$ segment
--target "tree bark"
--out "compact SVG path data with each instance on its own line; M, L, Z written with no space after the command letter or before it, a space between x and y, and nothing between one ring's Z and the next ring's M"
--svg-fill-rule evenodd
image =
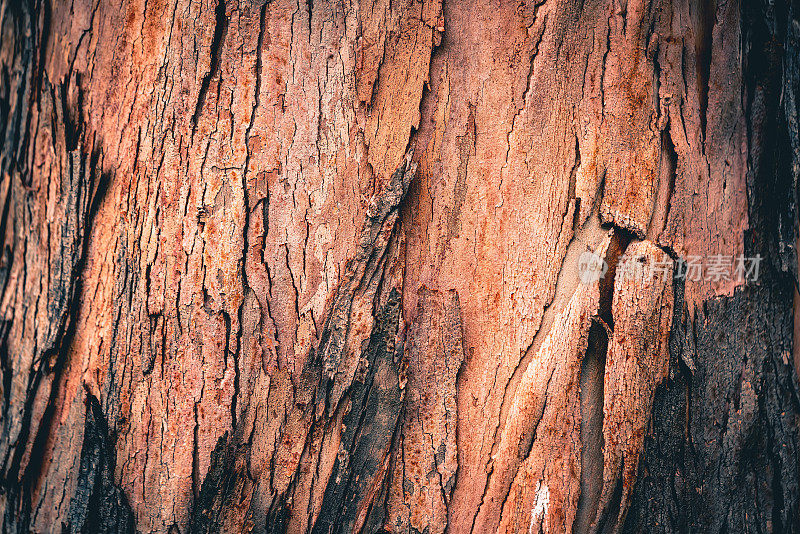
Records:
M527 1L407 0L360 2L273 0L0 0L0 391L0 504L3 532L420 532L795 532L800 530L800 295L798 291L798 179L800 175L800 4L795 0L549 0ZM685 260L761 256L759 278L686 276ZM587 280L578 266L589 250L605 261L609 272ZM661 268L661 277L622 276L631 263Z

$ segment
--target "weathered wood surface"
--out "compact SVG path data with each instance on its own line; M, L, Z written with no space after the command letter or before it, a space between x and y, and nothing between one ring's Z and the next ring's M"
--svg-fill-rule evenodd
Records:
M290 0L8 0L0 1L0 388L0 502L4 532L391 532L796 531L800 520L799 421L797 309L798 179L800 170L800 6L790 1L611 0L298 2ZM616 270L622 258L667 262L714 254L763 256L760 280L626 280ZM593 249L611 265L604 279L586 284L578 280L578 257Z

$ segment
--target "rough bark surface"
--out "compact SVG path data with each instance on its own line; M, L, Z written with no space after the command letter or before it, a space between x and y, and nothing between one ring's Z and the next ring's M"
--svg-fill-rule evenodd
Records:
M490 3L467 0L374 0L362 2L271 0L0 0L0 391L0 505L3 532L714 532L796 532L800 521L800 294L798 290L798 179L800 175L800 6L796 1L540 0ZM718 255L763 257L758 281L727 277L672 280L686 259ZM586 251L593 251L610 266L603 278L585 283L576 267ZM629 259L666 268L658 279L627 279L618 266Z

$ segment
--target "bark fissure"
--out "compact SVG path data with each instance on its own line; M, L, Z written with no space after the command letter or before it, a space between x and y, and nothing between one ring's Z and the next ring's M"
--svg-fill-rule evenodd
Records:
M212 40L209 51L209 67L201 82L194 112L191 118L192 128L192 141L196 131L199 118L204 109L207 94L213 79L219 72L221 57L220 55L227 30L228 23L228 19L226 11L226 0L217 0L217 4L214 11L215 17L215 25Z

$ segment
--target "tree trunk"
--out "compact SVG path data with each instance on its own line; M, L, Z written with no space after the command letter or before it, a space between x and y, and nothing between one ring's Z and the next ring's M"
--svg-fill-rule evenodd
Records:
M0 0L0 371L0 505L4 532L453 532L797 532L800 528L800 334L797 257L800 160L800 4L795 0L556 0L487 2L424 0L355 2L275 0ZM713 261L761 257L757 277L711 270ZM601 278L585 270L587 258L609 268ZM630 276L636 266L658 269L658 276ZM700 258L701 277L686 269Z

